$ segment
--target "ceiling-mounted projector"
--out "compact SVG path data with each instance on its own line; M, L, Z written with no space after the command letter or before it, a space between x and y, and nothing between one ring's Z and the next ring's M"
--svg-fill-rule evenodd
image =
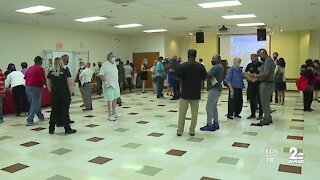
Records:
M220 29L219 27L219 32L221 33L225 33L229 31L230 30L226 27L225 26L224 24Z

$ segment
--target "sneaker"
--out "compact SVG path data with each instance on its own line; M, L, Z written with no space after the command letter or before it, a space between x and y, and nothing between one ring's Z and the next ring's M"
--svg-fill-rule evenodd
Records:
M109 121L115 121L116 119L113 115L109 115L108 118Z
M42 118L44 119L39 119L40 122L44 122L49 120L49 118Z
M241 117L240 115L234 115L234 117L238 118L242 118Z
M227 118L232 120L234 118L231 116L227 116Z
M72 134L77 132L77 131L73 129L69 129L71 130L65 131L65 134Z
M38 124L34 122L32 123L27 123L26 126L34 126Z
M217 131L216 130L220 129L219 126L219 124L213 124L212 129L213 131Z
M117 119L121 117L120 115L115 112L115 113L112 114L113 117Z
M212 131L213 127L212 129L212 125L208 125L207 123L207 125L200 128L201 131Z

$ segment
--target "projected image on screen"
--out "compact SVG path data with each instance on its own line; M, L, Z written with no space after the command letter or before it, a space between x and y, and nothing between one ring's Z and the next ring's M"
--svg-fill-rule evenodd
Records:
M255 35L231 35L229 36L221 36L220 39L220 52L222 59L224 59L228 60L228 66L232 66L234 57L239 57L242 59L241 66L245 66L250 60L250 56L252 53L256 53L258 49L263 48L269 49L268 48L268 40L266 41L257 41L257 36Z

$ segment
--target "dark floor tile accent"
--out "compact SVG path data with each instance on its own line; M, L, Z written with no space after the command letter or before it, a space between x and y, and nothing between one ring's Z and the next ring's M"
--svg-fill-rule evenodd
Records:
M239 159L238 158L228 157L224 157L224 156L220 158L219 159L217 162L231 165L236 165L238 163Z
M171 124L166 127L176 128L179 126L176 124Z
M97 116L92 115L88 115L83 117L92 118Z
M244 143L234 142L232 146L234 147L247 148L251 145L247 143Z
M303 116L305 114L303 113L293 113L293 115L299 115Z
M290 149L289 147L284 147L283 152L285 153L289 153ZM302 153L303 151L303 149L298 148L297 151L298 153Z
M163 115L156 115L153 117L162 118L166 116Z
M167 106L165 105L156 105L162 107Z
M186 153L187 151L178 150L174 149L171 149L171 150L166 153L166 154L174 156L179 156L180 157Z
M293 110L299 111L303 111L303 109L295 109Z
M296 140L303 140L303 136L293 136L289 135L288 134L287 139Z
M97 137L94 137L87 139L87 141L96 142L98 142L104 139L104 138Z
M0 139L0 141L10 139L14 137L9 136L1 136Z
M34 128L30 130L36 131L40 131L45 129L47 128L39 127L38 128Z
M242 133L243 135L256 136L257 136L258 133L256 132L252 132L246 131Z
M32 141L28 142L21 144L20 145L25 147L29 147L34 146L40 144L40 143Z
M2 169L1 170L11 173L15 173L16 172L24 169L29 167L29 166L22 164L18 163L4 168Z
M220 101L223 102L225 103L229 101L224 100Z
M151 132L153 133L148 134L148 136L159 137L164 135L165 134L155 132Z
M136 115L140 113L138 113L130 113L127 115Z
M170 112L179 112L176 110L169 110L171 111L167 111Z
M106 163L112 160L112 159L104 157L98 156L100 157L97 157L88 161L89 162L101 165Z
M26 126L23 124L18 124L20 123L16 124L8 125L13 127Z
M304 122L304 120L302 119L292 119L293 122Z
M149 166L144 166L143 168L138 171L135 171L138 173L150 176L154 176L160 172L161 171L163 170L160 168Z
M70 180L72 179L64 176L58 175L54 175L56 176L53 176L45 180Z
M55 150L49 153L52 153L58 155L63 155L68 153L72 151L73 150L62 148L58 148L60 149Z
M304 127L294 126L290 126L289 129L302 130L304 130Z
M94 128L99 126L101 125L92 124L88 124L90 125L86 125L85 127Z
M121 108L128 109L132 107L130 107L125 106Z
M301 174L302 168L297 166L286 165L280 164L279 167L278 171L281 172L292 173L297 174Z
M200 180L221 180L219 179L208 177L203 176L203 178L202 176Z
M113 131L121 132L125 132L130 130L131 129L123 128L118 128Z
M146 124L150 122L147 121L139 121L135 123L139 124Z
M155 102L155 100L150 100L150 102Z
M192 118L191 117L187 117L184 119L188 120L192 120Z

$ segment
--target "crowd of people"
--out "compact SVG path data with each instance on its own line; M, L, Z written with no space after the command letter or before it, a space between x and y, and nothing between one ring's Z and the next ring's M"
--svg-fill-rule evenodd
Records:
M54 59L54 65L49 71L47 75L42 67L43 59L38 55L34 60L35 64L29 67L26 62L21 63L21 71L17 71L15 65L10 63L5 74L0 69L0 122L3 123L2 106L2 99L5 95L5 91L11 88L14 99L16 116L21 116L21 111L25 110L27 117L26 126L35 126L34 118L35 114L41 123L47 120L41 112L41 89L45 84L51 94L51 110L49 126L49 133L54 135L55 127L64 127L66 135L77 132L69 126L72 122L69 115L69 109L74 89L74 83L78 83L83 102L81 106L83 111L93 111L92 98L92 82L96 82L96 93L106 101L109 121L116 121L119 117L116 110L117 105L122 106L121 92L127 89L131 92L140 81L142 93L147 93L146 84L149 72L152 74L153 91L158 99L165 99L163 93L165 85L168 89L166 94L172 96L171 100L179 100L179 113L177 135L181 136L184 131L186 113L190 104L192 117L189 132L191 136L195 135L199 105L202 90L206 81L208 96L206 106L207 120L206 125L200 128L201 131L215 131L220 128L217 104L222 93L223 85L229 90L227 119L241 118L243 103L243 90L245 86L244 81L247 80L247 99L250 103L251 115L246 119L256 119L261 121L255 124L261 127L273 123L270 104L273 100L273 91L275 95L275 103L280 106L285 105L286 79L285 75L286 65L284 58L279 58L277 51L270 57L265 49L259 49L256 54L251 54L249 63L241 69L240 65L242 60L236 56L233 60L233 64L226 73L219 55L214 55L211 61L212 67L207 72L202 59L196 62L197 53L196 49L189 49L188 54L188 60L183 63L177 56L167 59L160 57L155 61L152 67L148 67L148 59L143 59L138 75L136 66L128 61L124 63L111 52L106 55L106 62L97 62L98 66L80 62L76 77L71 77L70 71L67 66L69 61L68 54ZM319 98L320 80L320 61L308 59L301 67L300 77L297 84L298 90L304 78L307 86L302 90L303 96L304 111L314 111L311 107L313 100L320 102Z

